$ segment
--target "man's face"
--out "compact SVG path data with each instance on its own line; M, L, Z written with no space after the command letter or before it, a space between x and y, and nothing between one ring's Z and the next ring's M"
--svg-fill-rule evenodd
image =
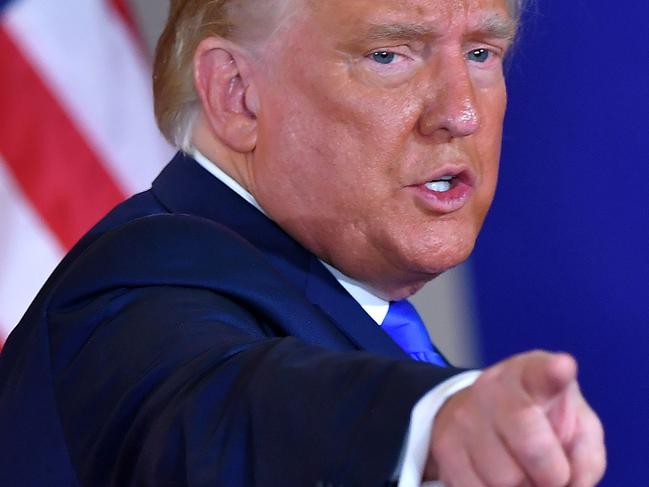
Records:
M259 131L249 188L274 221L315 254L347 274L366 283L384 297L399 298L413 292L431 278L468 258L495 191L506 97L502 61L514 26L503 0L304 0L305 6L262 51L262 66L255 71L260 100Z

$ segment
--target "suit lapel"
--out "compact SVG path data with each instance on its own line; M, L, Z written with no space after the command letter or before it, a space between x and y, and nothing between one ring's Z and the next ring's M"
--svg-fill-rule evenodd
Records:
M330 272L313 256L310 265L310 270L305 292L308 300L319 307L324 313L332 319L346 336L361 349L398 359L408 359L408 355L384 332L338 282Z
M210 219L227 227L241 236L265 254L272 265L314 305L323 312L356 348L395 358L406 359L407 355L385 334L319 261L316 257L305 249L277 225L203 168L187 155L179 153L154 182L152 192L162 205L173 213L191 214Z

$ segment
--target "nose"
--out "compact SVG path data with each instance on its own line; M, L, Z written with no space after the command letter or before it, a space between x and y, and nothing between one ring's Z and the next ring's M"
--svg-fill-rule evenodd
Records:
M419 129L422 135L429 136L434 136L442 140L449 140L455 138L466 137L476 132L480 126L481 121L479 116L475 90L469 71L464 59L451 61L447 58L446 62L440 62L432 67L432 80L426 101L419 122Z

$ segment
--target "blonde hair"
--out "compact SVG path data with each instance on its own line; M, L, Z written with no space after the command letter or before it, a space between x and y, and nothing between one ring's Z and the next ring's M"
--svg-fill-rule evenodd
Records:
M191 150L191 139L194 122L199 112L199 100L194 86L193 71L193 57L199 43L204 39L211 36L217 36L231 40L242 27L239 22L234 21L235 17L241 19L254 10L245 8L259 3L263 0L171 0L168 21L157 45L153 73L154 109L159 128L170 143L184 151ZM515 19L519 19L526 0L506 0L511 14ZM238 10L242 15L233 15ZM278 0L265 0L272 3Z
M184 150L189 150L192 127L198 111L198 98L194 85L192 65L194 52L202 39L213 35L229 38L233 27L226 16L225 7L229 0L171 0L168 20L157 45L153 70L153 85L155 114L160 130L170 143Z

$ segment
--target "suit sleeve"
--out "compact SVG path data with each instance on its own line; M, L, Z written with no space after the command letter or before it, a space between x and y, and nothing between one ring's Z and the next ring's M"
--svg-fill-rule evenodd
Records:
M388 360L361 353L329 352L293 338L266 338L253 324L255 319L222 298L205 291L154 287L136 291L118 292L101 298L102 309L110 309L71 360L58 373L56 389L61 418L74 463L83 485L279 485L382 485L394 471L412 407L419 397L439 379L426 365ZM97 320L96 309L84 317L84 309L51 312L51 327L64 326L72 319L77 323Z
M176 228L166 222L160 234L155 226L138 226L143 234L118 232L89 249L65 275L47 309L55 397L71 459L82 485L195 486L330 486L383 486L395 471L413 405L429 389L454 373L424 364L388 359L365 353L327 350L289 336L260 308L246 304L244 297L252 293L257 301L281 294L263 286L263 277L238 283L241 295L195 284L213 277L230 285L248 274L241 261L260 274L261 263L237 252L242 243L212 242L192 225ZM212 262L206 250L217 246L226 253ZM192 242L203 242L203 248L192 249ZM155 249L159 242L165 242L161 254ZM222 269L235 262L235 271ZM192 280L203 272L205 280Z

